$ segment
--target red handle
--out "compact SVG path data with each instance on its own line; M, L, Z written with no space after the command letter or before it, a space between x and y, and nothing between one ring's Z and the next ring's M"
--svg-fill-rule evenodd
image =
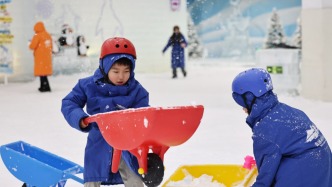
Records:
M90 116L84 119L83 120L84 124L88 124L94 122L96 122L96 118L97 120L96 116Z

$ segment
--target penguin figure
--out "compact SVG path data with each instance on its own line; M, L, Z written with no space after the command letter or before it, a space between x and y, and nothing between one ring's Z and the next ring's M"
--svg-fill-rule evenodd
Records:
M60 44L60 46L73 46L74 44L75 39L74 38L73 30L68 24L64 24L62 27L61 33L61 37L58 40Z
M77 44L76 42L77 48L78 56L87 56L87 50L89 47L90 46L86 45L85 41L85 37L83 35L79 35L76 40Z

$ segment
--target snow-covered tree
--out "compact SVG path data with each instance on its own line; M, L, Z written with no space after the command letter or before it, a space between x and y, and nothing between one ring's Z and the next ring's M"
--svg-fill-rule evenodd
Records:
M270 19L270 23L268 28L267 37L265 43L265 48L277 48L286 45L285 41L285 37L282 24L281 24L279 15L278 14L275 8L272 13L272 15Z
M204 48L201 46L198 35L197 34L195 26L189 14L188 16L188 52L189 58L201 58L203 55Z
M294 34L293 39L293 45L297 48L301 49L302 47L302 29L301 20L299 17L297 20L297 27Z

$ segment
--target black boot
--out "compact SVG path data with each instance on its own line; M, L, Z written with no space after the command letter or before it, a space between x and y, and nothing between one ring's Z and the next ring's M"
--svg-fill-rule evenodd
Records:
M182 72L184 77L186 77L187 73L185 69L183 68L181 68Z
M173 80L175 78L177 78L177 72L175 67L173 70L173 78L172 76Z
M41 85L41 86L38 90L41 92L49 92L51 91L47 77L48 76L42 76L40 77Z

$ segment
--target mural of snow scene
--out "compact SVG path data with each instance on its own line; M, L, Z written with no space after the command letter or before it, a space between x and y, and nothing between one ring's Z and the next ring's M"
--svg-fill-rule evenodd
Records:
M264 48L268 33L269 28L271 24L271 17L274 11L278 14L285 38L285 44L292 46L296 46L292 40L296 34L301 8L301 0L229 0L225 1L215 0L187 0L188 4L188 10L202 44L204 46L206 57L211 58L227 58L237 60L254 60L256 49Z

